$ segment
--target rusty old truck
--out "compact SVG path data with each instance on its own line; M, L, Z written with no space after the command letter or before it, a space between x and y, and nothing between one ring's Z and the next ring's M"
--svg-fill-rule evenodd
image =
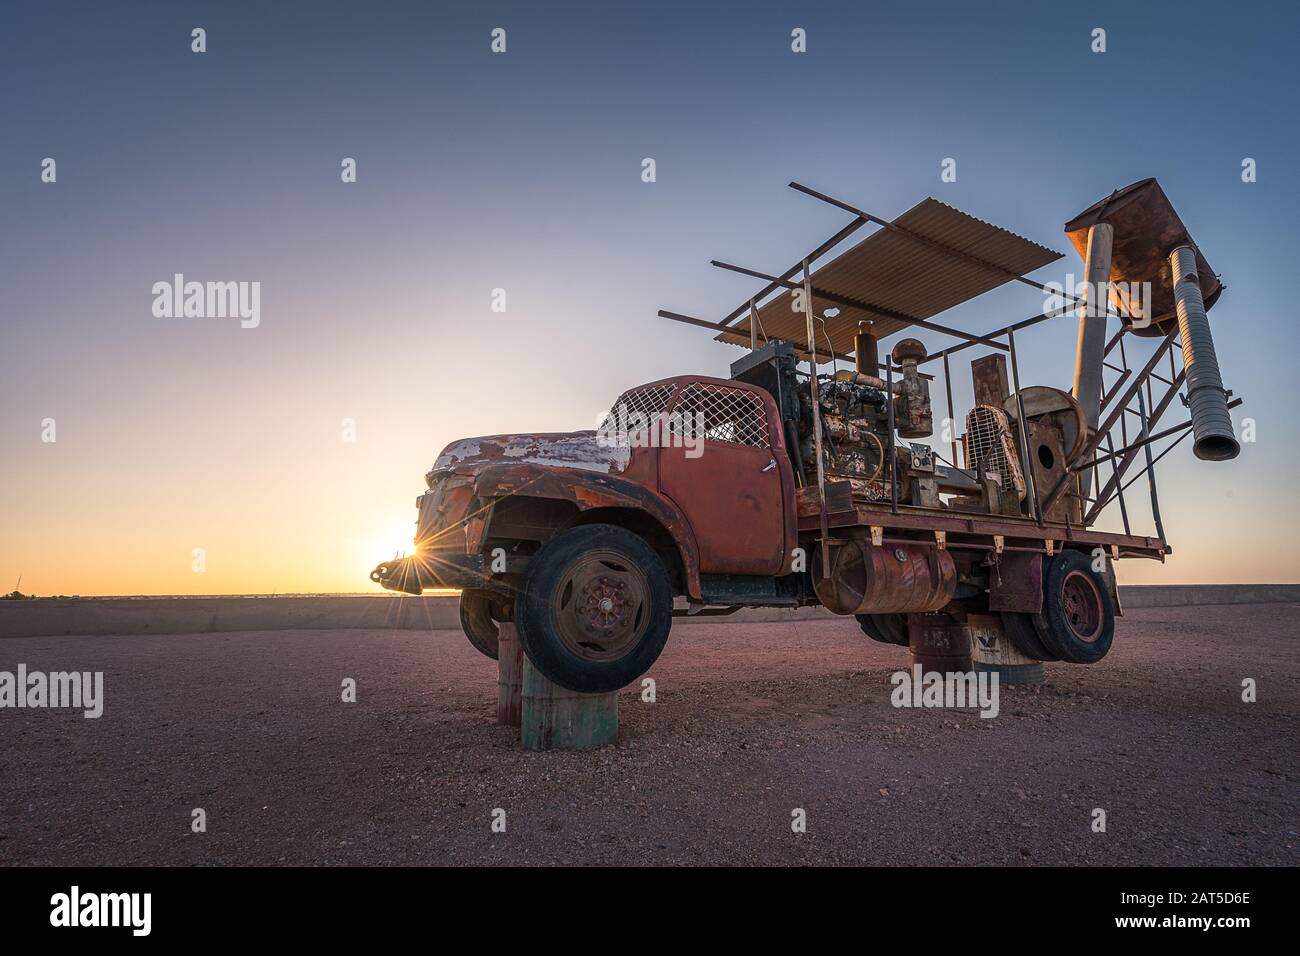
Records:
M1206 315L1223 288L1154 179L1113 192L1065 225L1083 262L1085 283L1071 291L1028 278L1061 254L931 199L888 221L798 184L791 185L852 215L846 226L781 274L713 263L765 282L761 290L717 322L669 311L660 315L713 330L720 341L748 348L726 378L687 374L634 387L619 397L599 429L569 433L501 435L460 440L442 451L425 477L412 553L380 564L370 576L385 588L413 595L432 588L459 588L462 626L475 648L496 657L498 625L512 621L527 657L546 677L574 691L607 692L646 673L666 645L674 615L817 605L854 618L870 639L902 646L924 621L992 618L1025 660L1089 664L1109 651L1119 606L1113 562L1125 558L1163 559L1168 553L1154 476L1156 461L1190 434L1198 459L1232 459L1239 449ZM1065 387L1020 385L1016 342L1029 328L1066 314L1078 317L1076 375ZM933 320L940 312L1011 281L1050 297L1039 313L991 332L972 333ZM1134 534L1124 492L1145 473L1152 533ZM962 350L974 354L967 414L955 420L952 363ZM884 338L919 329L953 342L936 350L907 335L881 356ZM946 413L937 442L931 390L936 374L942 374ZM1168 428L1155 427L1177 396L1191 410L1187 422ZM867 224L875 231L817 269L812 265ZM1123 529L1098 530L1098 515L1118 502Z

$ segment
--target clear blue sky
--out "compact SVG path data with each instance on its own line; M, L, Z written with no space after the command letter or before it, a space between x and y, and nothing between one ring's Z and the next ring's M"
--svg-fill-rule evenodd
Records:
M1196 463L1186 443L1166 460L1166 522L1178 553L1168 569L1140 580L1300 580L1296 546L1295 323L1287 296L1295 273L1297 8L1279 4L482 3L7 3L0 12L0 267L5 347L0 351L1 589L22 570L40 593L190 589L190 548L208 543L228 557L192 590L362 589L379 526L403 528L424 472L441 446L466 434L587 427L625 386L681 372L722 373L739 352L699 330L655 318L658 307L718 318L753 291L755 282L709 268L714 257L776 272L841 225L846 216L784 187L794 178L891 217L929 194L1068 254L1034 277L1044 281L1082 270L1060 226L1113 188L1156 175L1228 289L1211 315L1226 379L1257 423L1258 440L1233 464ZM174 274L262 282L262 327L152 317L150 286ZM1025 334L1023 379L1069 387L1075 340L1070 318ZM982 331L1036 313L1042 297L1017 285L957 309L945 321ZM57 447L38 441L44 417L58 420ZM338 441L341 418L358 421L358 444ZM341 158L358 160L358 183L340 183ZM508 53L489 52L492 28L507 29ZM507 314L489 312L491 289L507 289ZM39 182L42 158L57 159L57 184ZM208 53L189 51L194 26L207 29ZM1241 183L1242 158L1258 161L1258 183ZM790 52L792 28L806 29L808 53ZM957 159L957 183L939 181L943 158ZM1107 53L1090 52L1092 28L1106 29ZM642 158L657 160L657 183L640 181Z

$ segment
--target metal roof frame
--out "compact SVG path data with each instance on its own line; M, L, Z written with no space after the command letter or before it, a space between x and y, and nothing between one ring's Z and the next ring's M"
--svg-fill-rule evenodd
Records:
M851 357L844 348L822 348L820 343L806 343L791 335L769 336L762 327L761 310L770 307L775 300L763 301L776 292L779 296L803 288L794 278L804 266L817 261L867 223L882 227L864 242L855 245L825 267L835 266L878 235L887 234L904 237L908 244L970 269L983 272L989 281L969 295L958 294L957 299L926 315L916 315L823 287L816 282L821 270L813 273L812 296L842 308L888 320L890 324L878 334L884 337L911 325L962 340L950 352L977 344L1007 352L1009 347L995 340L1014 328L1020 328L1072 311L1078 301L1067 295L1068 303L1062 309L982 335L932 321L932 316L1012 280L1046 291L1046 286L1027 277L1025 273L1061 258L1061 254L930 198L911 210L940 207L944 219L959 219L962 225L978 224L983 230L982 238L993 236L1013 241L1019 248L1040 250L1039 261L1028 269L1018 270L1001 265L975 253L932 238L899 221L887 220L802 184L791 181L789 187L852 213L855 218L780 274L775 275L713 259L713 266L764 280L768 284L717 322L660 309L659 316L718 331L717 339L742 346L760 330L766 337L780 337L791 341L804 355L815 353L848 361ZM914 289L928 283L924 271L908 279ZM862 319L843 319L840 326L857 328ZM925 362L943 357L943 351L926 356ZM839 316L821 316L818 320L834 322ZM748 313L749 323L737 322ZM752 328L756 318L760 329Z

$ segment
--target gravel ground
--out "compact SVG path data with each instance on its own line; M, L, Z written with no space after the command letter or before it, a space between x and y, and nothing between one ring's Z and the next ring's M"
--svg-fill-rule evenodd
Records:
M975 711L894 709L889 674L907 665L906 650L870 643L850 621L767 624L692 623L678 626L655 670L657 703L623 692L619 744L584 753L524 754L514 730L494 725L495 664L477 655L458 631L291 631L159 636L0 639L0 670L103 670L107 705L98 721L67 711L0 710L0 862L7 864L1109 864L1297 864L1296 779L1300 606L1280 604L1139 610L1121 620L1111 656L1095 667L1049 665L1045 687L1002 689L1000 717L982 720ZM339 701L344 677L357 680L358 702ZM1258 703L1240 701L1245 676L1258 682ZM194 807L207 811L207 833L189 829ZM807 811L807 833L790 831L794 807ZM493 808L506 809L506 833L491 832ZM1107 811L1106 833L1091 831L1093 808Z

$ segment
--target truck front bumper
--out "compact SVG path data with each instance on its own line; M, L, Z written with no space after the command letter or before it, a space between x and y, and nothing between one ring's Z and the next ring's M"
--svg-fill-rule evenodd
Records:
M483 555L438 551L417 553L381 563L370 574L370 579L389 590L418 595L428 588L470 588L483 587L487 579Z

